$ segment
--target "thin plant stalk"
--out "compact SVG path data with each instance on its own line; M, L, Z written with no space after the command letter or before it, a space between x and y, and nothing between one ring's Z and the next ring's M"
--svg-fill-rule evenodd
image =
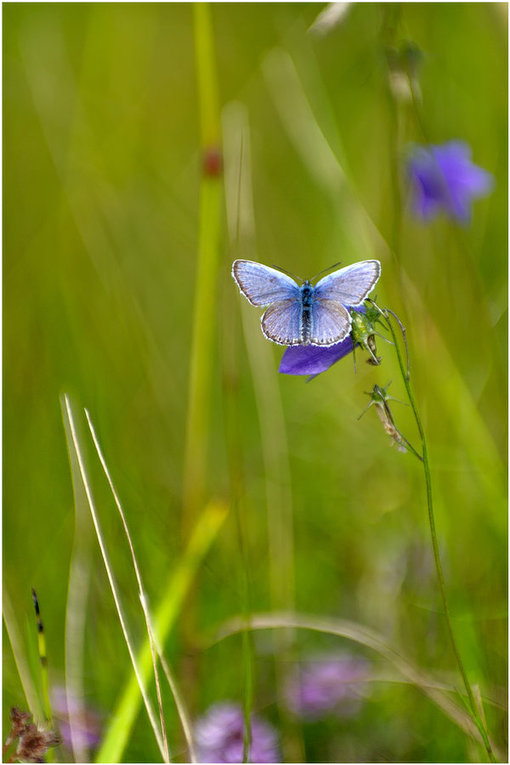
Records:
M154 630L153 631L154 641L155 641L159 658L166 678L174 699L185 737L189 752L191 763L198 763L197 754L194 745L191 720L175 677L164 655Z
M198 232L197 270L194 301L188 391L188 404L183 471L182 526L184 539L190 535L206 496L208 447L214 360L216 348L217 310L216 294L220 261L220 240L223 218L220 137L221 133L211 11L210 4L200 2L192 4L200 128L200 157L201 165ZM188 701L193 711L196 705L198 665L199 658L187 647L192 644L196 621L194 592L192 591L180 620L186 663L182 677L185 683Z
M42 690L42 697L45 720L50 727L54 727L52 715L49 688L49 679L47 654L45 633L41 616L38 598L34 588L32 588L32 594L37 622L38 644L38 650L40 663ZM54 759L53 752L49 751L45 754L48 762L53 762Z
M166 741L166 733L162 713L162 704L160 687L156 661L156 654L160 661L174 699L189 751L191 763L196 763L196 757L191 730L190 718L174 676L165 658L154 629L152 627L150 613L145 596L140 572L130 534L121 504L107 466L88 411L84 409L89 427L98 456L106 476L122 521L132 556L133 565L139 588L139 595L146 623L152 658L161 716L164 740Z
M69 450L71 477L73 488L75 517L73 544L69 568L69 576L66 600L64 644L65 644L65 688L66 700L73 699L72 705L67 702L70 734L70 747L73 758L76 762L89 762L90 756L85 738L82 734L82 724L85 714L83 679L85 675L84 666L86 615L91 576L91 557L92 527L85 493L76 456L73 450ZM66 438L71 442L70 426L65 422Z
M37 722L43 722L43 712L41 704L27 661L22 640L14 611L9 594L5 586L2 593L2 608L4 623L11 646L14 659L25 697L30 711Z
M38 597L34 588L32 588L32 595L35 611L37 623L38 643L38 650L40 662L42 689L42 698L46 724L53 728L54 726L52 715L49 688L49 679L46 640L39 604ZM54 755L52 751L46 752L46 761L52 763L54 760Z
M406 369L396 334L389 311L386 316L395 347L401 374L413 413L421 441L422 447L422 459L426 488L428 517L434 558L440 592L450 641L466 692L472 717L480 732L485 749L490 761L495 762L494 754L485 728L479 714L474 696L457 644L453 629L446 591L444 575L439 551L439 547L434 514L431 477L426 438L410 382L410 376Z
M107 466L88 411L86 408L85 413L90 432L102 467L105 474L117 508L119 512L132 557L133 566L135 573L139 590L139 595L146 623L147 632L151 651L157 698L160 717L161 732L165 751L166 761L169 761L169 752L165 721L164 717L156 654L154 646L154 640L150 622L150 618L143 587L140 571L137 562L131 537L122 507Z
M155 611L153 630L157 646L165 642L180 613L185 598L200 564L217 535L228 513L228 507L220 502L210 502L203 510L196 524L186 549L171 574L165 587L163 596ZM124 750L127 743L129 733L134 723L140 704L140 691L135 677L130 674L111 715L111 721L96 757L96 762L120 762ZM137 654L137 663L144 682L148 681L152 667L150 647L147 638Z
M64 394L63 399L64 414L68 422L71 439L69 446L74 450L92 518L106 571L123 634L139 687L156 740L162 757L165 758L166 754L165 750L152 705L146 691L143 679L140 673L131 639L128 632L127 625L121 604L113 572L110 566L108 555L100 527L90 484L85 468L84 460L77 435L75 423L68 396Z
M403 334L406 346L405 331L398 317L390 311L383 312L392 335L401 373L422 444L422 459L426 488L428 517L436 572L450 641L466 692L472 717L478 728L490 761L495 761L487 732L479 716L473 693L455 638L448 604L445 581L439 551L433 504L431 477L426 438L410 382L409 357L405 368L400 348L392 321L397 321ZM395 263L400 264L402 210L402 199L400 189L400 146L402 142L401 129L401 105L397 99L390 97L390 107L392 115L391 146L391 166L393 197L393 217L391 250ZM384 31L387 44L392 43L400 22L401 8L385 8ZM409 85L413 107L418 120L420 116L413 78L409 76ZM402 270L399 268L399 277L402 281ZM405 295L405 290L401 288L401 295Z
M184 463L183 514L184 531L188 534L196 519L196 514L203 500L206 470L207 433L210 410L210 395L214 356L217 308L216 291L220 258L219 242L223 217L222 202L222 181L220 169L214 162L221 163L220 152L220 120L214 59L212 24L209 5L196 2L193 7L200 122L200 131L202 170L200 185L197 276L194 304L185 453Z

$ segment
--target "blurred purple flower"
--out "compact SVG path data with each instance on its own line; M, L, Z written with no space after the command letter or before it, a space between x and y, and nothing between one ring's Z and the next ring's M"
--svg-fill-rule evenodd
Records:
M369 664L364 660L344 654L318 656L301 666L290 680L287 687L287 699L290 709L299 717L310 720L316 720L330 713L343 717L350 717L358 712L362 702L364 688L363 685L369 677Z
M226 763L243 763L244 729L244 714L240 705L228 702L224 702L213 705L203 717L198 720L195 726L195 737L199 762ZM274 763L280 760L276 731L269 724L252 715L251 720L251 743L248 761L252 763Z
M427 221L434 217L442 210L451 217L465 224L470 220L472 200L488 194L493 189L493 175L471 162L471 150L468 144L462 141L451 141L444 144L426 147L416 146L407 163L407 171L411 186L412 196L412 209L417 216Z
M63 744L70 750L74 747L79 750L87 750L96 747L100 740L101 723L99 715L88 707L77 697L67 693L64 686L55 686L52 690L52 706L56 717ZM72 743L71 732L71 720L72 720L74 740Z

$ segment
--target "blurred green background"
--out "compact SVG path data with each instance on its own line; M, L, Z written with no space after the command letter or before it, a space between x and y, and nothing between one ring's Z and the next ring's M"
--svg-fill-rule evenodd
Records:
M237 637L209 646L217 624L243 610L243 565L249 573L249 608L255 612L281 607L360 622L380 632L390 644L449 683L460 684L441 618L420 463L391 447L373 408L357 421L375 382L403 401L405 395L391 346L377 342L384 361L378 369L350 356L310 383L277 374L282 349L261 337L258 312L241 300L229 274L233 258L241 256L281 266L305 279L334 263L378 257L383 265L376 298L396 312L407 327L413 382L429 442L438 528L454 623L470 679L480 686L490 731L503 757L506 743L507 569L506 459L507 429L507 6L501 3L352 4L334 25L313 27L323 3L216 4L211 6L220 105L223 109L226 179L236 178L238 114L248 127L254 225L247 252L229 237L224 212L210 353L213 366L206 406L207 457L204 498L232 499L232 454L238 461L246 560L241 564L234 507L197 573L192 600L198 667L190 699L193 716L218 699L243 699L242 642ZM8 4L3 5L4 328L3 583L20 632L22 648L37 671L31 585L37 589L44 618L51 683L63 682L67 595L75 532L74 498L60 400L63 392L91 414L127 516L150 603L155 604L184 550L183 481L199 230L201 160L192 4ZM308 761L463 761L480 757L480 750L412 685L374 679L388 669L382 660L345 642L302 632L296 637L298 655L338 646L371 659L375 671L369 698L356 719L328 728L303 726ZM403 186L394 194L398 165L409 143L441 143L453 138L470 143L474 161L496 177L493 194L475 203L471 224L464 228L444 216L426 225L410 216ZM106 721L131 670L96 541L86 523L77 532L84 563L82 602L72 604L85 618L82 680L87 700ZM143 640L143 620L118 519L91 451L90 461L105 536L136 644ZM421 50L417 104L392 96L385 50L407 39ZM275 681L274 645L265 632L255 635L254 709L278 726ZM142 710L123 758L127 761L151 761L160 755ZM11 705L27 706L4 629L4 730ZM269 543L275 516L288 518L285 569ZM165 648L178 671L189 645L174 629ZM393 402L398 425L413 443L417 441L410 409ZM172 705L168 702L170 729L179 737ZM237 181L230 182L225 198L236 199Z

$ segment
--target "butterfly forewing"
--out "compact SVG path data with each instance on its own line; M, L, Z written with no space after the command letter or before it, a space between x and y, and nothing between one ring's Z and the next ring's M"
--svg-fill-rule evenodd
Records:
M233 262L232 274L240 290L252 305L259 306L266 306L279 301L298 300L300 292L298 284L289 276L273 268L249 260L237 260Z
M339 303L333 300L317 300L312 304L311 317L311 329L310 342L312 345L325 346L329 346L341 341L349 334L351 326L351 319L348 310Z
M261 319L262 332L269 339L278 344L289 346L294 345L298 345L302 343L301 330L301 304L295 299L289 299L289 300L278 302L266 309Z
M319 281L315 288L315 297L321 300L335 301L345 306L359 306L372 290L379 279L381 268L379 261L375 260L366 260L340 269L330 274Z

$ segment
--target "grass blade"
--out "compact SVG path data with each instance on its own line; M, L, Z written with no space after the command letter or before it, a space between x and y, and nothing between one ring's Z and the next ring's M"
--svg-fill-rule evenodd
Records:
M116 583L109 561L105 544L99 524L91 487L85 469L84 461L76 430L76 426L68 396L64 394L63 399L63 412L72 438L68 447L74 451L78 464L80 475L84 488L105 567L119 619L137 681L157 743L163 758L165 757L165 750L153 708L149 698L136 660L134 648L128 631L127 625L121 605Z
M8 593L4 588L2 596L2 606L4 622L23 690L30 712L32 713L36 722L42 723L44 719L43 712L37 691L35 687L23 648L23 643L16 620L14 610Z
M348 639L374 651L391 663L397 669L404 679L417 687L435 703L465 733L483 744L481 734L464 707L454 702L435 680L386 643L378 633L364 626L351 621L325 618L306 614L284 613L273 613L269 614L255 614L251 616L249 628L253 630L265 630L293 628L325 633ZM223 624L215 637L215 642L248 628L243 619L236 617ZM452 693L459 693L452 685L450 689ZM499 758L498 750L493 748Z
M131 537L120 501L107 466L88 411L84 410L97 453L106 476L122 521L130 549L134 568L139 588L139 594L146 622L148 638L150 647L161 715L163 734L166 747L166 734L162 712L162 703L156 661L156 651L161 662L174 699L189 749L191 761L196 761L191 731L191 725L188 712L186 708L174 677L160 647L153 647L157 640L151 625L151 618L144 592L140 570L137 562Z
M78 462L74 450L69 450L72 483L73 487L75 515L74 537L70 563L65 622L65 686L66 700L72 699L72 703L67 703L69 721L71 749L76 762L88 762L90 757L81 729L81 721L86 713L83 688L86 612L90 583L92 530L86 496L80 475ZM64 417L67 442L71 443L71 432L67 421Z
M90 432L102 467L107 479L117 508L119 512L130 550L135 573L139 590L139 596L145 618L154 674L160 719L161 730L165 754L165 761L169 761L169 753L165 722L164 719L160 685L157 667L156 653L154 647L153 635L150 623L150 617L146 600L140 572L136 558L131 537L124 513L118 495L116 491L92 423L88 410L84 409Z
M154 625L154 633L157 644L164 644L176 620L200 563L214 540L226 517L228 508L222 503L211 501L206 507L197 523L187 548L169 579L163 599L155 612ZM138 712L140 704L140 692L135 678L131 674L113 711L111 724L106 732L100 749L96 756L96 762L119 762L127 742L129 733ZM152 663L149 643L147 639L138 653L137 662L142 679L145 683L150 675Z

